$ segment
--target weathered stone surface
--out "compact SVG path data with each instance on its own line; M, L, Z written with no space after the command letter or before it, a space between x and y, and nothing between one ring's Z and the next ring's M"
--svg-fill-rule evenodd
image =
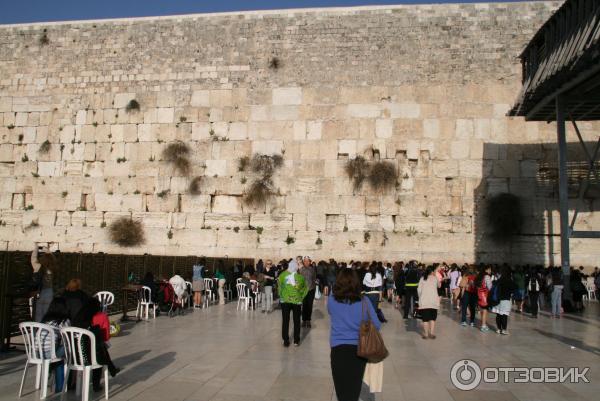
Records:
M39 32L43 26L0 27L0 41L6 49L0 71L0 244L15 250L37 238L58 241L62 250L122 252L288 257L306 251L325 258L414 258L429 261L470 261L507 257L512 260L547 261L547 234L557 233L556 220L546 221L556 208L551 180L541 186L537 179L553 174L555 127L504 117L519 91L518 55L535 30L558 5L558 1L502 4L407 6L320 11L264 12L122 21L58 23L48 26L53 61L34 58L20 31ZM488 241L474 241L487 232L480 212L486 196L508 191L521 196L529 237L519 239L511 252ZM284 165L273 173L273 193L263 205L247 205L242 199L260 173L238 170L239 158L256 154L283 155ZM347 160L359 156L396 163L400 175L397 185L376 192L367 181L356 190L345 170ZM102 227L122 215L143 221L149 238L144 246L124 250L110 243ZM184 175L163 159L163 150L176 139L190 146L191 173ZM574 264L591 261L598 251L578 244L571 252ZM129 57L115 57L114 42L126 36ZM278 72L265 66L265 54L277 54L283 66ZM595 140L598 124L581 124L585 141ZM90 34L94 39L93 60L80 52ZM189 194L190 179L202 176L200 194ZM582 225L592 228L597 222L582 209ZM140 102L140 111L124 110L132 98ZM217 26L222 31L198 30L198 26ZM283 43L272 39L289 29ZM47 152L39 151L47 139L51 146ZM201 56L189 51L199 47ZM261 235L250 227L262 227ZM286 245L288 234L295 242Z

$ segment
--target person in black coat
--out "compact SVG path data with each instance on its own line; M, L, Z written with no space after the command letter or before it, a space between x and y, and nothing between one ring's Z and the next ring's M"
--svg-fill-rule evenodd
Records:
M69 317L69 320L72 322L78 314L82 308L88 301L91 297L81 289L81 280L76 278L70 280L67 284L64 291L63 296L65 298Z

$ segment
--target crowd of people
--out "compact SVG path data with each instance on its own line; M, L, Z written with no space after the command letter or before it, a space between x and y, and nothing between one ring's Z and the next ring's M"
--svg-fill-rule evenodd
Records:
M300 346L302 329L312 329L313 301L326 295L330 324L331 367L336 392L339 400L357 400L367 361L357 355L360 327L366 318L379 330L386 321L381 304L388 302L401 313L404 319L418 319L422 321L421 339L436 340L435 327L441 299L447 299L451 311L455 311L462 326L476 327L483 333L490 331L488 324L489 314L495 314L495 329L498 334L508 335L508 319L511 312L527 314L536 319L540 309L549 307L551 317L559 319L563 310L582 311L584 306L581 298L589 292L585 282L594 281L597 293L600 288L600 273L597 267L588 279L582 268L572 269L569 275L573 304L565 304L562 298L565 278L560 267L492 265L423 264L415 261L391 263L354 261L347 263L334 260L315 262L308 256L299 256L294 259L282 260L276 264L269 260L252 265L237 264L230 270L220 264L213 272L207 269L205 259L199 259L192 269L191 284L178 271L173 277L156 281L149 271L139 283L151 290L153 301L159 303L169 290L182 308L190 297L195 308L207 307L213 288L207 288L206 278L217 284L216 299L220 305L226 303L225 290L235 290L234 282L244 284L253 309L260 303L262 313L270 314L278 304L282 313L282 341L284 347ZM96 338L96 354L100 363L107 366L113 377L120 371L112 362L108 350L110 343L109 321L98 300L81 291L81 280L72 279L60 295L53 294L54 258L45 251L40 256L37 247L32 256L34 282L39 294L34 320L46 323L55 329L56 355L64 357L64 347L60 340L59 330L63 327L74 326L90 330ZM61 390L64 381L62 366L58 364L54 367L57 391ZM93 377L93 390L100 391L100 370L95 370ZM294 322L290 340L290 319Z

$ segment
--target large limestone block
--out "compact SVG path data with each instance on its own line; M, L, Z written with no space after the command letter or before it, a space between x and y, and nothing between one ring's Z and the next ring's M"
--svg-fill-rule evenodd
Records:
M391 119L377 119L376 122L376 126L375 133L377 138L391 138L393 133L393 123Z
M367 230L367 216L363 214L346 214L346 226L350 231L363 230Z
M194 90L191 97L190 105L196 107L210 107L210 91L206 90Z
M174 121L174 108L167 107L165 108L158 108L157 111L157 122L160 123L173 123Z
M357 141L355 140L342 140L338 141L338 154L341 155L346 155L351 159L355 158L357 153Z
M326 229L326 215L323 213L314 212L310 211L307 215L307 229L310 230L321 231Z
M322 137L322 125L323 125L322 121L308 121L306 127L307 130L306 135L306 139L311 140L320 140Z
M274 88L272 91L272 105L298 105L302 104L302 88L298 87L290 87L288 88Z
M227 174L227 160L206 160L205 163L206 164L205 175L210 177L217 176L223 176Z
M205 213L205 227L218 228L223 228L248 227L250 219L248 214L225 214L209 213Z
M429 234L433 232L434 228L434 219L431 217L396 217L395 222L394 231L401 232L407 234L414 234L418 233L425 234Z
M421 108L420 104L416 103L391 103L387 106L389 109L389 117L396 119L418 119L421 115Z
M326 231L331 232L339 232L343 231L346 226L347 228L346 221L346 215L342 214L327 214L326 217Z
M345 214L365 214L365 196L339 196L339 207L340 213Z
M238 196L215 196L213 199L212 209L212 213L221 214L238 214L242 213L242 197Z
M285 239L287 238L288 234L293 233L287 230L277 230L274 229L270 230L264 230L258 237L258 249L281 249L286 247Z
M281 155L283 148L283 141L270 140L268 141L256 141L252 142L252 154L259 154L272 155L276 154Z
M217 231L217 246L223 249L230 248L255 249L257 245L257 239L258 235L255 230L249 230L240 230L237 232L234 230L221 230Z
M130 101L134 99L135 99L135 93L116 93L114 97L114 102L113 107L116 108L125 108Z
M34 206L34 210L44 210L48 211L63 210L67 205L66 199L60 194L37 194L33 193L31 204ZM69 209L73 210L77 207L72 207Z
M170 195L170 194L160 197L156 195L146 195L142 204L144 210L151 212L173 212L178 210L179 199L177 195Z
M380 117L381 113L381 109L379 105L375 104L348 104L346 111L346 115L351 118L376 118Z
M286 196L285 201L285 209L287 213L307 213L308 207L308 200L306 196L298 194L294 194Z
M280 214L276 215L270 214L250 214L250 226L257 227L261 227L267 230L293 230L293 223L292 214Z

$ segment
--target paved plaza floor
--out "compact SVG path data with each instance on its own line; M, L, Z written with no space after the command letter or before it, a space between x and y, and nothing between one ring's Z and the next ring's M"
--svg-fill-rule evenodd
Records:
M283 348L280 339L281 316L279 310L268 316L257 311L237 311L235 303L198 310L173 318L161 316L155 320L123 326L122 334L112 340L111 354L117 366L124 370L110 382L110 400L162 401L177 400L202 401L277 401L281 400L316 401L336 401L330 372L328 339L329 323L324 299L315 302L312 329L303 331L301 347ZM383 310L390 322L384 326L383 334L391 355L385 362L383 392L372 397L365 390L362 400L416 401L477 400L494 401L525 400L529 401L580 400L598 400L600 392L600 324L598 303L591 305L584 314L553 320L544 312L538 320L512 313L509 323L510 336L502 336L493 332L483 333L474 328L459 326L456 311L450 311L448 301L443 301L443 308L438 320L436 340L422 340L417 331L418 326L415 320L404 321L400 313L386 304ZM467 357L483 366L590 367L587 384L556 384L484 383L471 392L455 389L450 380L450 371L453 363ZM0 354L0 400L16 400L24 362L23 353ZM24 400L40 399L33 389L33 373L26 382ZM75 395L70 393L62 399L75 400ZM101 399L101 394L92 394L91 399ZM494 314L489 323L494 327ZM48 399L60 399L59 395Z

